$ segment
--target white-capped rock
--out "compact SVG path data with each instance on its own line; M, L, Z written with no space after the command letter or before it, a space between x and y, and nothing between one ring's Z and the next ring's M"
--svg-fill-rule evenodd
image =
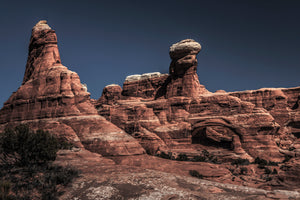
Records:
M190 54L197 54L199 53L201 49L201 45L199 43L192 39L186 39L174 44L170 47L169 55L170 54L171 59L176 59L184 56Z

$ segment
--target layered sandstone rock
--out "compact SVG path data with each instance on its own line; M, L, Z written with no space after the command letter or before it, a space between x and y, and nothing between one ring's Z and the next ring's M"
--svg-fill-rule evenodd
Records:
M208 91L199 82L197 74L197 55L201 49L201 45L193 40L187 39L175 44L170 47L170 56L172 60L169 70L171 74L162 76L156 73L143 75L133 75L126 78L122 90L118 86L118 95L114 98L108 96L114 96L113 92L104 91L96 106L99 114L138 139L147 151L151 153L165 151L173 152L177 149L211 149L211 152L218 152L218 149L223 149L224 153L218 153L220 159L246 158L251 161L258 157L274 161L282 161L284 157L281 148L286 149L292 146L298 148L299 140L293 140L294 136L289 134L293 132L296 136L299 128L298 111L299 92L297 88L291 89L266 89L251 91L227 93L223 91L212 93ZM102 100L104 99L114 99L113 103ZM148 141L146 146L143 140L146 135Z
M103 90L101 98L96 102L97 106L99 104L112 104L116 101L121 99L121 95L122 89L119 85L113 84L109 85L107 85Z
M140 75L133 75L126 77L123 87L122 95L125 97L134 97L151 98L155 98L160 95L159 91L164 88L164 84L169 77L169 75L167 74L162 74L158 72L153 72L155 73L148 73Z
M85 85L81 83L78 75L61 64L55 31L50 28L45 21L40 21L32 30L27 63L23 82L19 89L13 93L0 111L0 131L7 126L13 126L26 122L31 128L47 130L73 143L77 146L107 156L113 156L115 162L122 165L128 165L124 170L133 169L130 165L138 165L143 168L152 169L168 172L188 174L188 170L201 170L206 179L215 180L226 183L243 184L255 187L264 187L268 188L277 187L293 188L292 184L299 184L300 128L300 87L292 88L266 88L257 90L228 93L222 90L212 93L206 90L204 86L199 83L197 72L197 55L201 49L201 45L193 40L189 39L178 42L170 47L171 63L169 69L169 74L162 74L158 72L128 76L125 80L122 88L118 85L113 84L105 87L100 99L92 101ZM239 158L253 160L258 157L270 161L279 162L278 166L272 166L272 170L276 169L280 174L265 174L264 169L258 168L255 163L243 168L229 164ZM85 150L80 153L73 152L66 159L74 163L79 161L73 157L87 156L86 162L92 161L95 165L103 160L109 172L111 166L118 171L120 166L115 166L111 160L104 159ZM142 155L145 151L149 154L167 155L171 159L181 158L206 160L213 163L182 162L163 161L159 158ZM238 178L237 173L244 176Z
M146 150L148 154L163 154L170 158L175 159L183 155L188 159L199 158L229 166L231 173L225 172L229 177L214 178L210 180L217 180L222 182L247 185L255 187L269 188L290 188L297 189L298 179L300 175L298 170L300 151L300 112L299 108L300 98L300 87L294 88L265 88L257 90L227 93L224 89L213 93L206 90L199 82L197 74L197 55L201 49L201 45L193 40L188 39L172 45L170 49L170 56L172 60L169 70L169 75L158 76L157 73L142 75L133 75L126 78L123 87L108 88L104 89L102 96L95 105L98 110L98 113L137 139ZM277 162L279 166L263 169L255 164L245 167L232 167L229 163L238 159L248 159L251 163L257 158ZM267 169L275 171L272 175L265 174ZM121 162L137 163L128 159ZM237 173L243 175L241 178L236 177ZM249 171L243 174L242 170ZM287 162L289 158L293 159Z
M0 111L0 123L1 129L8 125L16 125L19 123L28 123L33 129L44 129L66 139L80 147L84 147L92 151L105 155L123 155L142 154L144 150L137 141L122 130L99 115L90 100L90 93L88 93L86 87L81 83L78 75L61 64L55 31L50 28L45 21L40 21L33 27L30 41L28 58L23 82L19 89L11 95Z
M202 94L209 93L204 86L200 84L199 79L197 73L197 66L198 62L196 57L198 53L199 53L201 49L201 45L195 41L191 39L186 39L174 44L170 48L170 56L172 60L169 68L170 78L170 82L167 86L167 90L166 97L169 98L175 96L179 96L196 97Z
M280 125L280 129L278 131L278 136L276 137L276 141L277 145L284 149L300 149L300 140L299 142L300 134L300 128L299 107L300 91L300 87L296 87L294 88L264 88L257 90L253 90L237 92L232 92L228 94L235 96L245 101L253 103L256 107L263 108L269 112L273 116L275 121Z

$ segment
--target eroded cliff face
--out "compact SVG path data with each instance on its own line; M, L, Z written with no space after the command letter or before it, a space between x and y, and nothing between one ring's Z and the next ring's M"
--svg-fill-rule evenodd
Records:
M151 73L126 77L122 91L121 86L111 85L104 88L102 97L96 103L99 114L103 116L139 140L141 144L149 153L154 154L162 150L175 153L178 148L204 149L210 148L224 151L218 156L222 159L246 158L252 161L257 157L275 161L282 161L284 157L279 148L280 133L286 135L291 128L284 124L290 119L291 110L289 106L295 107L296 94L290 94L290 99L280 90L273 93L259 95L259 92L242 92L230 93L222 92L212 93L206 90L204 86L200 84L197 74L197 55L201 49L201 45L193 40L187 39L170 46L171 63L169 68L170 74ZM231 152L230 157L227 152Z
M43 129L51 132L83 149L81 153L72 153L71 157L75 155L74 163L80 163L83 158L82 153L91 156L94 168L97 162L86 149L104 156L108 156L120 165L116 167L113 161L105 158L98 160L105 160L114 168L127 170L129 165L137 165L142 168L156 170L188 176L189 170L200 170L206 179L227 183L246 185L253 187L280 188L298 188L294 184L299 184L300 148L300 87L294 88L266 88L258 90L226 93L225 91L210 92L199 81L197 73L197 55L201 49L201 45L193 40L189 39L178 42L170 47L171 62L169 68L169 74L160 74L159 72L128 76L123 84L123 88L114 84L106 86L103 90L102 96L97 100L91 100L86 87L81 83L78 75L62 65L58 49L55 31L50 28L45 21L41 21L33 27L30 41L28 58L23 82L19 89L11 95L0 111L0 132L6 127L26 123L33 129ZM268 182L270 176L264 174L263 169L259 169L255 164L245 167L248 171L241 178L235 175L242 172L240 167L229 164L239 158L247 159L252 162L256 157L281 164L272 168L278 171L279 175L272 175L274 181ZM166 160L144 154L154 155L165 153L172 159L185 155L188 159L204 157L215 164L204 162L186 162Z
M115 125L109 122L103 117L98 115L97 111L91 102L90 95L87 91L85 86L81 84L78 74L70 70L66 67L62 66L57 44L57 37L54 30L49 27L45 21L41 21L33 27L30 41L28 58L25 72L23 82L19 89L11 95L0 111L0 126L2 130L7 126L12 126L21 123L28 123L33 129L45 129L79 146L104 155L130 155L141 154L145 151L136 140Z
M163 152L174 158L181 154L185 154L190 158L197 156L203 156L202 152L206 151L217 158L219 162L224 163L240 158L247 159L252 163L256 157L267 160L280 163L288 157L292 158L290 162L299 163L298 158L300 154L299 137L299 111L300 87L287 89L283 88L266 88L252 91L232 92L218 91L214 93L207 91L204 86L200 84L196 71L198 62L196 56L201 49L201 45L193 40L187 39L171 46L170 51L171 62L168 74L151 73L126 77L122 90L120 86L114 85L105 87L102 95L95 105L98 110L98 113L137 139L149 154L155 155ZM290 167L283 168L280 172L282 180L286 177L290 180L295 180L299 173L294 165L290 163ZM117 96L112 95L114 91L118 91Z

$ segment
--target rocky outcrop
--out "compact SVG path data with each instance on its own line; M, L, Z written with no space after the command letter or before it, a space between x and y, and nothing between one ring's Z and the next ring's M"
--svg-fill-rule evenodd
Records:
M218 153L219 159L227 160L239 158L245 158L252 161L257 157L279 162L283 160L285 155L280 149L298 148L299 141L294 139L298 132L298 110L299 92L297 88L287 89L263 89L254 91L236 92L226 93L225 91L209 92L199 82L197 74L197 55L201 49L201 45L193 40L187 39L170 46L170 56L172 60L169 68L170 74L162 76L156 73L130 76L126 78L122 90L118 86L118 94L113 103L102 99L114 99L106 89L96 105L98 113L139 140L148 153L154 154L161 151L176 152L178 148L194 150L211 149L211 153L222 149L223 153ZM145 146L145 136L148 140Z
M174 44L170 48L170 56L172 60L169 68L170 78L170 82L167 86L166 98L171 98L169 97L177 96L196 97L202 94L209 93L204 86L200 84L199 79L197 73L197 66L198 62L196 57L198 53L199 53L201 49L201 45L195 41L191 39L186 39Z
M277 190L271 191L255 188L248 186L242 186L231 184L227 184L190 177L187 176L190 169L196 169L205 176L220 177L228 176L231 173L224 167L210 164L190 162L188 163L157 158L144 155L137 156L134 160L132 155L121 160L127 163L115 165L111 164L107 159L88 154L87 152L75 152L61 151L55 164L76 166L81 172L80 177L75 180L68 188L65 188L64 192L60 199L64 200L75 199L84 199L88 200L101 199L242 199L262 199L266 200L283 199L300 199L300 193L295 191ZM132 166L128 166L127 162L132 162ZM145 163L142 167L140 163Z
M274 117L274 120L280 125L280 129L278 131L278 136L276 140L277 145L284 149L300 149L300 142L299 140L300 136L299 107L300 91L300 87L293 88L264 88L257 90L253 90L237 92L232 92L228 94L235 96L245 101L253 103L256 107L263 108Z
M40 21L33 27L30 41L28 58L25 72L23 82L19 89L11 95L0 111L0 126L2 130L8 125L16 125L19 123L28 123L33 129L45 129L79 146L98 153L111 156L116 155L126 155L141 154L145 151L136 140L115 125L109 122L103 117L98 115L97 111L91 102L90 95L84 85L80 81L78 74L70 70L66 67L62 65L58 49L55 31L50 28L45 21Z
M126 77L123 87L122 95L125 97L134 97L151 98L155 98L160 95L159 91L164 88L164 84L168 78L168 74L160 74L159 72L155 72L153 73L148 73L140 75L133 75Z
M178 42L170 47L171 63L169 67L169 74L162 74L158 72L128 76L122 87L114 84L106 86L98 100L92 100L86 86L80 82L79 76L61 64L55 31L50 28L45 21L41 21L33 27L25 73L22 84L5 103L0 112L0 131L6 127L26 123L33 129L43 129L59 136L81 148L83 152L59 152L67 161L86 169L93 170L79 162L77 157L85 157L84 164L90 162L104 170L111 176L110 172L121 172L148 169L188 175L189 170L199 170L206 179L219 181L225 183L241 184L254 187L273 188L287 188L300 189L292 186L299 183L300 129L300 87L292 88L265 88L258 90L235 92L218 91L214 93L208 91L199 81L197 73L197 56L202 46L194 40L189 39ZM257 158L264 159L273 165L271 169L253 163L246 167L241 168L235 162L253 161ZM156 155L179 161L164 160L145 154ZM122 186L111 188L121 190ZM103 158L98 154L112 158ZM142 168L131 168L138 165ZM103 161L102 166L96 164ZM263 194L273 195L267 192ZM115 163L123 167L116 166Z
M118 100L122 99L121 98L121 95L122 89L119 85L113 84L109 85L108 85L103 89L101 98L96 102L96 105L103 104L112 104Z
M142 75L135 75L127 77L122 88L118 86L111 88L105 88L101 97L96 104L98 113L137 139L150 155L161 155L173 159L185 159L194 160L200 159L221 164L233 162L243 159L253 162L257 158L265 160L279 166L271 168L258 167L254 164L247 167L230 168L233 177L210 179L228 183L248 185L265 188L290 188L297 189L299 173L298 167L299 163L300 141L300 116L299 111L300 87L294 88L265 88L257 90L226 93L223 89L212 93L206 90L199 82L197 74L197 55L201 49L201 45L193 40L188 39L172 45L170 51L171 62L168 75L158 76L157 73ZM241 174L243 170L248 171L242 178L237 178L235 174ZM128 164L134 162L127 159L122 161ZM264 174L273 169L272 176ZM291 157L292 161L287 162ZM230 173L222 171L229 175Z

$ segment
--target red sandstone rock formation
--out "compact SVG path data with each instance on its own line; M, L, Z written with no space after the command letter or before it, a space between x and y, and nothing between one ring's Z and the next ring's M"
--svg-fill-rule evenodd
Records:
M155 153L164 150L174 152L174 149L183 148L199 149L211 148L212 152L222 148L224 152L218 156L222 159L233 159L239 157L253 160L257 157L275 161L282 161L284 156L278 147L277 141L279 136L279 130L285 130L282 124L287 122L287 115L290 113L287 108L287 103L279 103L284 100L287 102L287 97L282 93L271 94L269 98L275 98L277 102L253 95L247 99L247 95L242 93L226 93L225 91L214 93L207 91L204 86L200 85L196 71L197 67L196 55L201 49L201 45L193 40L188 39L172 45L170 49L170 56L172 60L170 67L170 75L161 75L157 73L130 76L125 79L123 90L118 86L110 90L118 92L117 98L113 98L113 93L109 94L109 90L105 88L102 96L96 105L100 114L136 138L149 153ZM265 109L268 105L274 108L273 112ZM296 102L296 96L290 95ZM294 108L295 102L290 102ZM295 130L295 123L291 122ZM256 100L255 98L261 99L261 101ZM114 100L109 102L109 98Z
M23 82L19 89L5 102L4 106L0 111L0 123L1 129L8 125L14 125L20 123L28 123L32 128L39 129L45 129L78 145L92 151L105 155L126 155L141 154L145 151L136 140L119 128L98 115L96 110L90 100L90 93L88 93L85 86L81 84L79 77L76 73L71 71L61 64L55 31L50 28L45 21L41 21L33 27L29 48L28 59Z
M122 92L118 86L118 99L111 97L107 89L96 105L99 114L103 116L136 138L149 154L155 154L163 152L175 157L183 153L191 157L199 155L200 150L206 150L224 162L239 158L243 158L252 161L258 157L266 160L280 162L286 157L298 157L300 153L300 116L299 111L300 87L287 89L283 88L267 88L258 90L226 93L225 91L209 92L199 82L196 71L197 67L197 61L196 56L201 49L201 45L193 40L184 40L171 46L170 51L171 62L169 70L171 74L162 76L136 75L126 77ZM295 180L300 175L297 167L300 159L294 159L292 163L288 163L286 169L281 172L281 178L286 176L290 183L288 187L292 187L292 183L299 183ZM114 99L114 102L103 101L103 99Z
M169 68L170 78L171 79L167 86L166 98L171 98L169 97L177 96L196 97L202 94L209 93L204 86L200 84L199 79L197 73L197 66L198 62L196 56L201 49L201 45L193 40L187 39L174 44L170 48L170 56L172 60Z
M81 83L78 75L61 64L55 31L50 28L45 21L41 21L33 28L29 48L28 60L22 85L8 100L0 111L0 130L21 123L27 123L31 128L47 130L81 147L106 156L123 156L114 158L118 164L133 165L139 164L140 167L175 173L179 171L184 174L193 169L202 170L207 179L228 183L245 184L255 187L274 187L297 188L293 185L299 183L300 127L300 87L286 89L282 88L226 93L225 91L209 92L200 84L196 71L198 62L196 56L201 49L201 45L193 40L184 40L171 46L170 51L171 63L169 68L170 74L151 73L130 76L126 78L122 88L117 85L109 85L104 88L101 98L96 101L91 99L86 87ZM270 161L285 162L273 168L279 171L278 177L274 176L273 182L256 184L263 181L261 177L270 178L264 175L262 170L252 165L246 167L249 172L239 179L234 173L240 173L241 168L233 166L227 163L238 158L243 158L252 161L257 157ZM150 155L165 153L174 158L184 153L188 158L205 155L218 160L218 165L207 163L176 163L142 155L136 157L131 155L143 154L145 150ZM75 156L89 155L87 160L93 160L92 155L85 150ZM107 165L113 165L112 160L106 160ZM96 163L104 159L94 158Z

